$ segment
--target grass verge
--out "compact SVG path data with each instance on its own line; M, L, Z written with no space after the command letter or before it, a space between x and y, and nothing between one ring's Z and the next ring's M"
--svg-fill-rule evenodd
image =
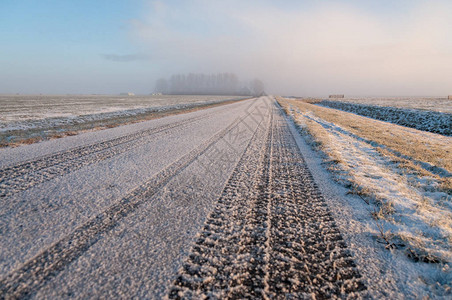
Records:
M451 264L452 258L452 196L450 198L452 165L450 150L452 138L419 131L328 108L319 107L305 101L277 98L287 115L293 118L299 129L313 147L323 153L325 165L334 174L334 178L369 204L369 212L378 226L377 234L378 240L386 244L388 249L402 249L406 255L416 261Z

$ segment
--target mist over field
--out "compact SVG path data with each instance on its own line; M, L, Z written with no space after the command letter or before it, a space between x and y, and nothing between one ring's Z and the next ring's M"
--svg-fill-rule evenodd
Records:
M367 96L444 96L451 93L452 79L452 2L439 0L429 1L284 1L198 1L137 1L134 11L120 10L108 20L102 20L102 16L108 8L108 4L93 6L91 10L78 12L83 18L60 23L61 30L52 25L66 16L71 20L71 11L56 6L45 15L37 16L50 19L50 24L38 33L42 43L29 36L13 37L15 28L6 26L7 38L20 40L21 50L16 52L13 44L7 42L0 65L5 72L0 73L0 93L116 93L128 91L147 94L153 91L156 80L176 74L202 73L207 74L234 73L242 80L262 79L268 93L290 95L323 96L332 93ZM82 35L67 42L63 40L54 45L54 31L74 31L79 25ZM30 16L6 6L0 16L7 12L19 22ZM20 25L28 33L34 33L30 24ZM83 27L85 23L91 24L89 28Z
M446 38L452 36L452 3L444 1L416 2L404 2L406 7L399 13L380 13L358 8L351 5L328 2L291 10L267 3L234 1L225 3L198 1L193 4L171 6L161 2L150 2L148 19L133 21L131 31L136 40L152 52L155 58L167 62L164 69L175 71L179 69L207 71L231 70L246 77L261 76L272 93L322 94L340 91L356 94L442 94L450 92L452 73L452 39ZM190 30L186 24L197 24ZM197 28L204 28L201 34Z

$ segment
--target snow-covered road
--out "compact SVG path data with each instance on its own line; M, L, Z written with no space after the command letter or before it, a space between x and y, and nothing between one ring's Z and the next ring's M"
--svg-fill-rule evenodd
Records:
M365 290L340 234L307 168L285 121L271 97L262 97L228 105L16 148L0 150L0 296L48 298L131 298L150 298L210 295L216 297L280 297L316 295L326 297Z

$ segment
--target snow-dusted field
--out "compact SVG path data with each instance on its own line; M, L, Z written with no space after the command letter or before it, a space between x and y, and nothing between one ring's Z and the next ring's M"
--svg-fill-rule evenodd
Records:
M391 107L432 111L447 113L452 113L452 100L447 99L447 97L354 97L350 98L336 99L344 102L370 105L387 107Z
M270 96L207 109L19 147L0 149L0 298L161 298L166 295L170 298L188 297L247 298L366 298L440 295L431 288L438 280L422 281L417 267L404 256L391 253L375 240L375 227L360 205L353 205L354 198L345 195L340 200L330 188L336 186L317 171L319 164L309 151L303 148L300 137ZM441 282L440 291L445 296L447 283ZM438 277L444 280L444 275L438 270ZM433 275L432 267L424 268Z
M137 113L144 109L155 108L161 108L192 103L201 103L213 101L218 101L241 97L227 96L193 95L159 95L139 96L105 95L0 95L0 131L28 128L32 128L40 125L39 121L43 122L77 118L81 116L91 115L91 118L102 118L101 114L116 113L118 114Z
M367 104L359 103L359 101L338 101L324 100L316 104L323 106L337 109L349 112L383 121L413 128L420 130L452 136L452 111L452 100L446 100L433 110L426 109L431 106L435 105L435 101L425 99L425 103L429 103L424 106L420 105L409 105L410 102L385 101L381 102L377 100L371 101L362 101L375 104ZM395 107L388 106L391 104L395 105ZM414 102L417 103L424 103L424 102ZM419 109L420 106L424 109Z
M198 96L184 95L130 96L84 95L63 95L59 96L41 95L0 95L0 147L31 143L43 140L77 134L82 131L101 129L107 127L113 127L119 124L130 123L142 119L149 119L176 111L192 109L208 105L214 105L229 100L237 100L245 98L238 96L216 96L202 95Z

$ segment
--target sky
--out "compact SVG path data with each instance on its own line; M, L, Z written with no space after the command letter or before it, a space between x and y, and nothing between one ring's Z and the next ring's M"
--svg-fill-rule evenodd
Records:
M41 93L45 94L88 93L111 94L130 91L139 94L151 94L156 79L180 73L210 73L229 72L236 73L242 80L261 79L265 84L267 93L302 96L324 96L330 94L345 94L349 96L444 96L452 93L452 0L384 0L260 1L232 0L226 1L204 0L183 1L115 0L78 1L62 0L0 0L0 93Z

